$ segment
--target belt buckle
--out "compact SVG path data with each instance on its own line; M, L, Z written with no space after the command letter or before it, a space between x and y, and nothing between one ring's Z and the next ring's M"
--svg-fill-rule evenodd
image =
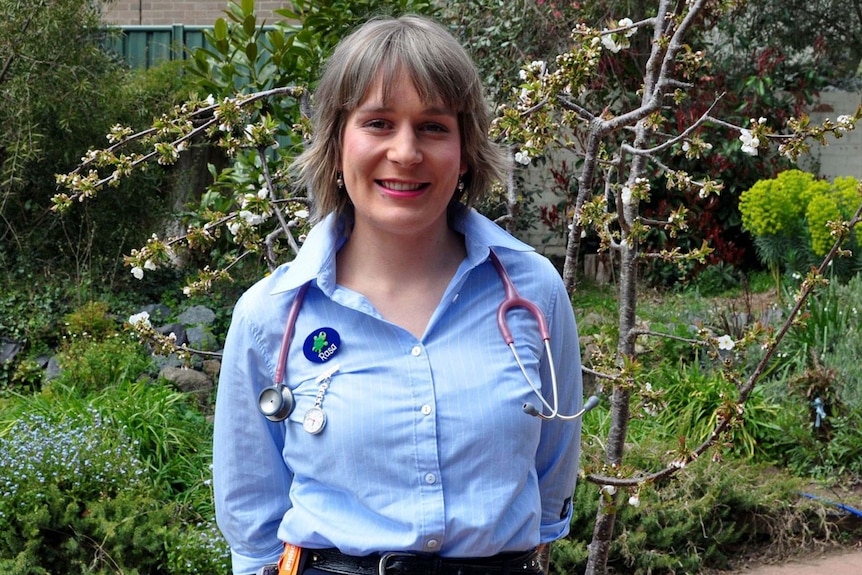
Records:
M378 575L385 575L388 564L391 559L396 558L411 558L417 556L413 553L401 552L386 552L381 555L378 564Z

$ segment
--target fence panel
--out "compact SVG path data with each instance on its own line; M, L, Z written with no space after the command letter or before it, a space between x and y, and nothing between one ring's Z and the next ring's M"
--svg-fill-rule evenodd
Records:
M129 67L149 68L165 61L188 58L195 49L210 45L206 42L204 31L212 28L208 26L188 26L180 24L172 25L129 25L110 28L105 43L105 48L124 60Z

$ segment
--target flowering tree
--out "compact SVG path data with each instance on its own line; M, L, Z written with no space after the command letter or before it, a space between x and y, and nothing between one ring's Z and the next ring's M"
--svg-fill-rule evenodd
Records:
M595 359L587 369L607 384L612 418L602 471L587 478L602 487L602 501L590 550L588 573L605 573L619 495L672 474L713 446L731 426L741 422L741 409L774 349L789 327L789 320L766 345L770 351L748 379L727 371L727 377L737 383L738 396L722 406L714 432L698 446L680 449L654 470L622 473L631 398L650 392L638 379L637 339L652 333L636 326L638 263L658 258L675 263L705 260L712 248L707 244L690 251L675 249L652 252L643 249L649 230L660 229L672 237L688 227L690 207L680 202L663 220L645 217L641 211L650 198L669 190L687 190L705 201L721 193L726 185L714 179L691 174L677 166L684 161L708 157L719 144L709 136L732 134L733 144L752 157L768 154L773 143L782 157L793 160L806 151L810 138L820 141L854 127L862 111L813 127L804 116L790 122L791 131L779 134L765 117L735 123L716 117L723 94L701 109L686 109L688 122L677 122L677 113L688 104L688 94L707 72L706 52L687 43L698 29L707 28L722 13L715 0L661 1L640 7L647 15L610 21L597 28L582 23L573 30L570 47L549 64L538 60L522 68L514 103L502 107L494 126L495 134L517 148L514 157L521 166L551 150L565 150L579 159L577 194L573 199L563 276L568 288L574 291L583 238L593 233L603 250L614 252L618 261L620 290L619 340L613 357ZM54 197L59 211L91 198L149 160L171 164L184 149L209 138L236 158L228 169L214 173L215 184L203 197L185 232L174 238L154 238L126 258L135 278L176 261L182 252L198 250L207 256L197 279L187 287L187 294L209 288L215 280L226 279L245 258L259 258L272 266L295 250L305 230L308 200L304 191L291 188L283 167L304 137L305 76L295 71L314 68L322 55L302 26L278 24L268 33L256 27L252 2L245 1L217 23L211 39L215 52L196 54L195 64L209 89L157 122L151 130L134 134L119 126L112 132L110 148L89 152L78 169L57 179L68 190ZM598 90L603 72L637 46L645 50L636 90L624 94ZM695 343L717 353L755 340L754 332L739 340L702 333ZM836 241L823 265L840 253L840 241L859 220L859 211L847 222L830 223ZM821 279L822 266L804 282L794 314ZM334 41L342 29L333 25L317 37ZM136 327L150 328L145 318L135 318Z
M737 384L738 395L721 406L714 431L694 449L683 445L655 470L623 472L624 450L633 397L650 393L639 379L636 343L641 336L658 335L636 325L638 263L657 257L672 262L703 261L712 250L708 244L687 252L676 250L649 252L642 249L649 231L658 227L672 237L687 227L689 208L680 203L665 220L646 219L640 211L655 193L654 182L659 181L664 189L695 190L702 200L721 193L725 185L708 177L698 177L673 166L682 160L707 156L713 148L708 135L732 132L746 155L766 153L774 142L780 154L793 162L808 149L810 138L821 142L829 132L839 137L862 117L862 109L821 126L811 126L804 116L790 122L789 134L776 134L766 118L752 119L741 126L718 118L713 114L723 95L717 93L713 103L680 128L671 115L687 104L687 94L707 71L706 53L686 43L695 31L721 15L721 6L707 0L657 1L652 15L637 21L624 17L600 29L581 24L572 31L572 49L557 56L552 65L536 60L523 68L513 104L504 107L494 126L497 133L519 147L516 157L522 164L549 151L561 149L580 158L577 192L573 202L563 277L570 290L576 286L576 269L582 240L589 232L597 235L602 249L615 253L619 270L619 338L615 355L603 363L587 357L598 369L588 369L609 387L611 422L602 471L586 479L601 486L602 498L591 545L587 574L605 574L621 487L636 493L639 487L671 475L715 444L732 426L741 423L742 407L805 298L821 280L826 264L840 252L841 242L859 220L862 207L846 222L829 223L834 243L819 269L813 270L802 286L798 302L786 324L766 343L766 355L747 379L727 369L726 376ZM636 100L608 99L606 92L592 92L606 58L619 58L641 34L649 36L648 55L641 70L642 78ZM754 341L758 334L753 331L737 342L728 335L714 337L705 332L690 342L717 353Z

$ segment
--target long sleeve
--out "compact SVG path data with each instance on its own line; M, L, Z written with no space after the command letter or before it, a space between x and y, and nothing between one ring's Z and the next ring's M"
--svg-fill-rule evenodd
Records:
M544 422L536 463L542 497L542 543L559 539L568 533L572 510L571 503L575 487L580 452L581 418L574 420L553 420ZM581 362L578 335L572 307L561 280L556 290L549 321L550 343L557 376L560 414L567 415L575 413L581 408L583 399ZM546 357L541 366L545 397L552 397L552 391L548 385L551 380L549 363Z
M217 520L231 548L235 573L253 573L262 565L276 561L283 547L276 534L284 514L290 506L289 493L292 475L283 460L281 452L284 440L284 426L267 421L257 409L257 397L261 389L272 384L276 351L271 350L251 318L259 316L255 309L261 295L251 291L237 304L226 342L216 404L214 438L214 485Z

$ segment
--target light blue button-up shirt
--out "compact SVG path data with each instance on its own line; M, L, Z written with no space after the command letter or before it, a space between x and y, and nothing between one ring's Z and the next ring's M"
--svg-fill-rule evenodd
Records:
M297 258L253 286L237 303L224 350L215 417L214 488L218 523L231 547L234 573L250 573L280 557L283 540L307 548L335 547L352 556L382 551L432 552L451 557L484 557L507 551L523 551L567 534L579 458L580 421L543 421L522 411L525 403L541 406L500 334L495 314L504 294L501 281L488 258L493 247L522 296L536 303L547 318L558 381L560 414L575 413L582 404L580 352L573 312L559 274L549 261L471 209L454 224L465 237L467 255L448 286L421 339L385 320L363 296L336 284L335 254L346 238L331 215L310 232ZM258 393L273 382L288 310L299 286L312 282L299 314L286 365L285 383L293 390L297 407L286 421L272 424L258 410ZM517 308L506 317L529 377L551 398L549 363L533 317ZM303 351L303 343L324 328L334 330L341 338L339 349L324 363L312 362ZM321 375L337 367L320 398L328 423L319 435L303 430L303 417L319 396Z

